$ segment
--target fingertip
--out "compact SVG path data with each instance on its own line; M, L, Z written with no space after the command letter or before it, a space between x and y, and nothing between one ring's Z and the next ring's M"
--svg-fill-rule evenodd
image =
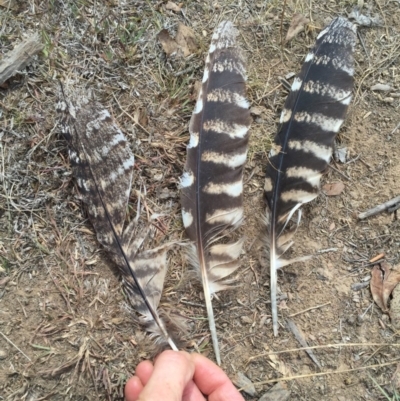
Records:
M138 398L143 389L143 384L138 376L132 376L127 382L124 389L125 397L126 401L136 401Z
M153 365L150 361L146 360L139 363L140 364L136 367L135 374L138 378L139 377L143 385L145 386L149 380L154 369Z
M195 366L193 361L188 353L175 351L164 351L156 360L150 377L141 395L145 400L181 400L186 387L193 377ZM137 373L141 374L147 369L149 365L142 364L138 369Z
M228 400L233 401L243 401L243 398L224 371L218 366L210 360L199 354L194 353L191 356L195 366L194 382L202 393L216 401Z

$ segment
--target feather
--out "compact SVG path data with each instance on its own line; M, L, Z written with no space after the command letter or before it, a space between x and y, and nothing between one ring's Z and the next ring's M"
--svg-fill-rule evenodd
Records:
M73 171L83 201L87 207L89 217L94 227L98 240L121 271L125 290L132 305L140 313L142 322L157 342L168 343L172 349L178 350L157 310L161 295L167 266L166 261L166 247L162 246L147 250L142 249L152 230L150 226L139 236L135 236L137 229L137 220L132 220L124 230L128 202L132 185L134 158L124 135L115 123L108 112L101 104L82 98L80 104L67 104L65 100L58 101L57 110L61 115L61 129L69 147L69 155Z
M313 200L318 194L322 172L327 166L332 155L334 139L344 120L352 96L354 65L353 56L356 39L356 27L345 18L338 17L318 35L315 46L306 57L300 73L294 80L280 118L280 128L275 138L267 168L264 192L265 200L267 204L267 225L269 234L271 289L271 301L274 335L277 335L278 323L276 297L277 285L277 269L292 263L309 258L309 256L286 260L283 255L290 248L295 230L300 222L302 205ZM291 219L297 213L297 222L291 224Z
M241 252L243 240L227 243L217 243L225 235L240 225L243 217L243 201L242 196L243 184L242 173L247 154L250 120L249 105L245 97L245 76L244 59L236 40L238 33L231 23L225 21L220 23L213 35L206 62L202 85L189 126L190 140L187 146L187 159L184 172L180 183L183 222L188 236L191 241L190 261L200 274L203 287L209 323L216 360L220 364L220 355L212 303L212 298L214 294L229 287L232 282L229 277L239 266L238 258Z

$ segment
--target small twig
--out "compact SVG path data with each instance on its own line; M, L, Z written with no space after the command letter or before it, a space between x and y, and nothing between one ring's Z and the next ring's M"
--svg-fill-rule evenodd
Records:
M272 379L260 382L255 382L252 384L256 385L263 385L276 382L287 381L303 378L305 378L335 374L340 374L367 369L371 369L376 368L393 365L399 362L400 358L396 359L386 363L373 365L363 366L356 368L341 370L332 371L309 374L285 377ZM238 390L241 391L247 387L243 387Z
M338 248L325 248L327 249L322 249L317 251L316 254L320 255L321 254L332 252L337 252L338 250Z
M382 253L378 254L378 255L374 257L369 260L370 263L373 263L385 257L385 253Z
M289 315L289 317L294 317L298 315L302 314L308 311L317 309L331 304L331 302L326 302L328 303L323 304L308 308L304 310L297 312L293 314Z
M400 203L400 196L398 196L386 202L368 210L358 215L358 219L360 219L361 220L375 215L381 213L386 210L399 203Z
M31 362L33 361L16 345L4 334L0 331L0 333L4 338L7 342L8 342L14 347L23 355Z
M351 181L351 178L350 178L343 173L339 170L333 166L329 164L328 167L335 171L344 178L349 181Z
M318 368L322 368L317 358L312 350L308 348L308 345L303 335L296 325L293 320L289 319L287 319L286 324L287 322L287 326L289 329L293 334L298 342L303 346L305 351L313 362L317 365Z
M286 8L286 6L287 0L284 0L284 2L282 10L280 25L280 31L281 47L283 47L283 21Z
M0 63L0 84L4 83L8 79L22 70L29 64L33 57L43 49L43 45L41 42L40 37L38 33L32 34L20 43L11 51L5 55L2 59Z
M198 307L204 308L205 306L202 304L190 302L188 301L181 300L178 302L182 303L186 305Z
M400 121L396 126L388 135L388 137L389 137L395 133L396 131L396 130L400 128Z
M309 349L324 349L328 348L349 347L365 347L376 346L381 347L385 345L389 345L395 347L400 347L400 343L389 344L381 343L340 343L336 344L331 344L305 347L289 349L280 351L271 351L262 353L249 358L246 364L247 365L253 360L273 354L274 355L302 351ZM366 313L371 306L371 305L366 309Z

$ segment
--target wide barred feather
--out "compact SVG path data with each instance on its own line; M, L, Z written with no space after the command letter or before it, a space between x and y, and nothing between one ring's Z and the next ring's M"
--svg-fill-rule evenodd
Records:
M292 263L309 258L284 259L283 255L292 244L292 238L301 218L301 206L317 197L322 173L329 163L332 154L335 137L343 122L352 96L354 68L353 54L356 41L356 27L345 18L338 17L318 35L315 46L306 57L300 73L295 79L281 115L279 131L275 138L267 169L264 192L267 205L267 220L270 248L271 302L274 334L277 335L278 322L276 298L277 284L277 269ZM297 213L297 222L291 222L292 217Z
M243 239L233 243L217 243L221 237L240 225L243 218L243 181L242 177L244 164L246 160L250 121L249 105L246 99L246 95L244 58L237 42L238 33L231 22L224 21L220 23L213 35L206 62L202 85L189 126L190 140L187 149L187 160L184 173L181 179L181 197L183 222L188 236L192 243L189 259L198 270L201 276L213 345L217 363L221 361L212 302L212 298L215 293L227 288L232 281L228 278L239 266L238 259L242 249Z
M108 111L97 102L79 98L79 104L60 100L56 108L61 116L60 125L64 136L68 143L70 160L83 202L86 204L89 217L94 227L98 240L121 271L125 290L132 305L142 316L142 322L157 342L169 344L173 350L177 348L157 310L160 300L167 268L166 258L167 246L162 246L144 251L144 245L151 236L152 229L150 225L138 235L137 220L132 220L124 230L128 202L132 185L134 158L125 136L112 119Z

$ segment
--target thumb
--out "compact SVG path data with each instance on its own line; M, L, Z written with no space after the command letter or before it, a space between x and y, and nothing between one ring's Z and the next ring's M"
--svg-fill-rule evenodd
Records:
M157 401L161 400L166 401L181 401L184 390L187 385L193 378L195 367L194 363L188 353L181 351L164 351L157 359L155 363L153 372L149 380L140 395L138 401Z

